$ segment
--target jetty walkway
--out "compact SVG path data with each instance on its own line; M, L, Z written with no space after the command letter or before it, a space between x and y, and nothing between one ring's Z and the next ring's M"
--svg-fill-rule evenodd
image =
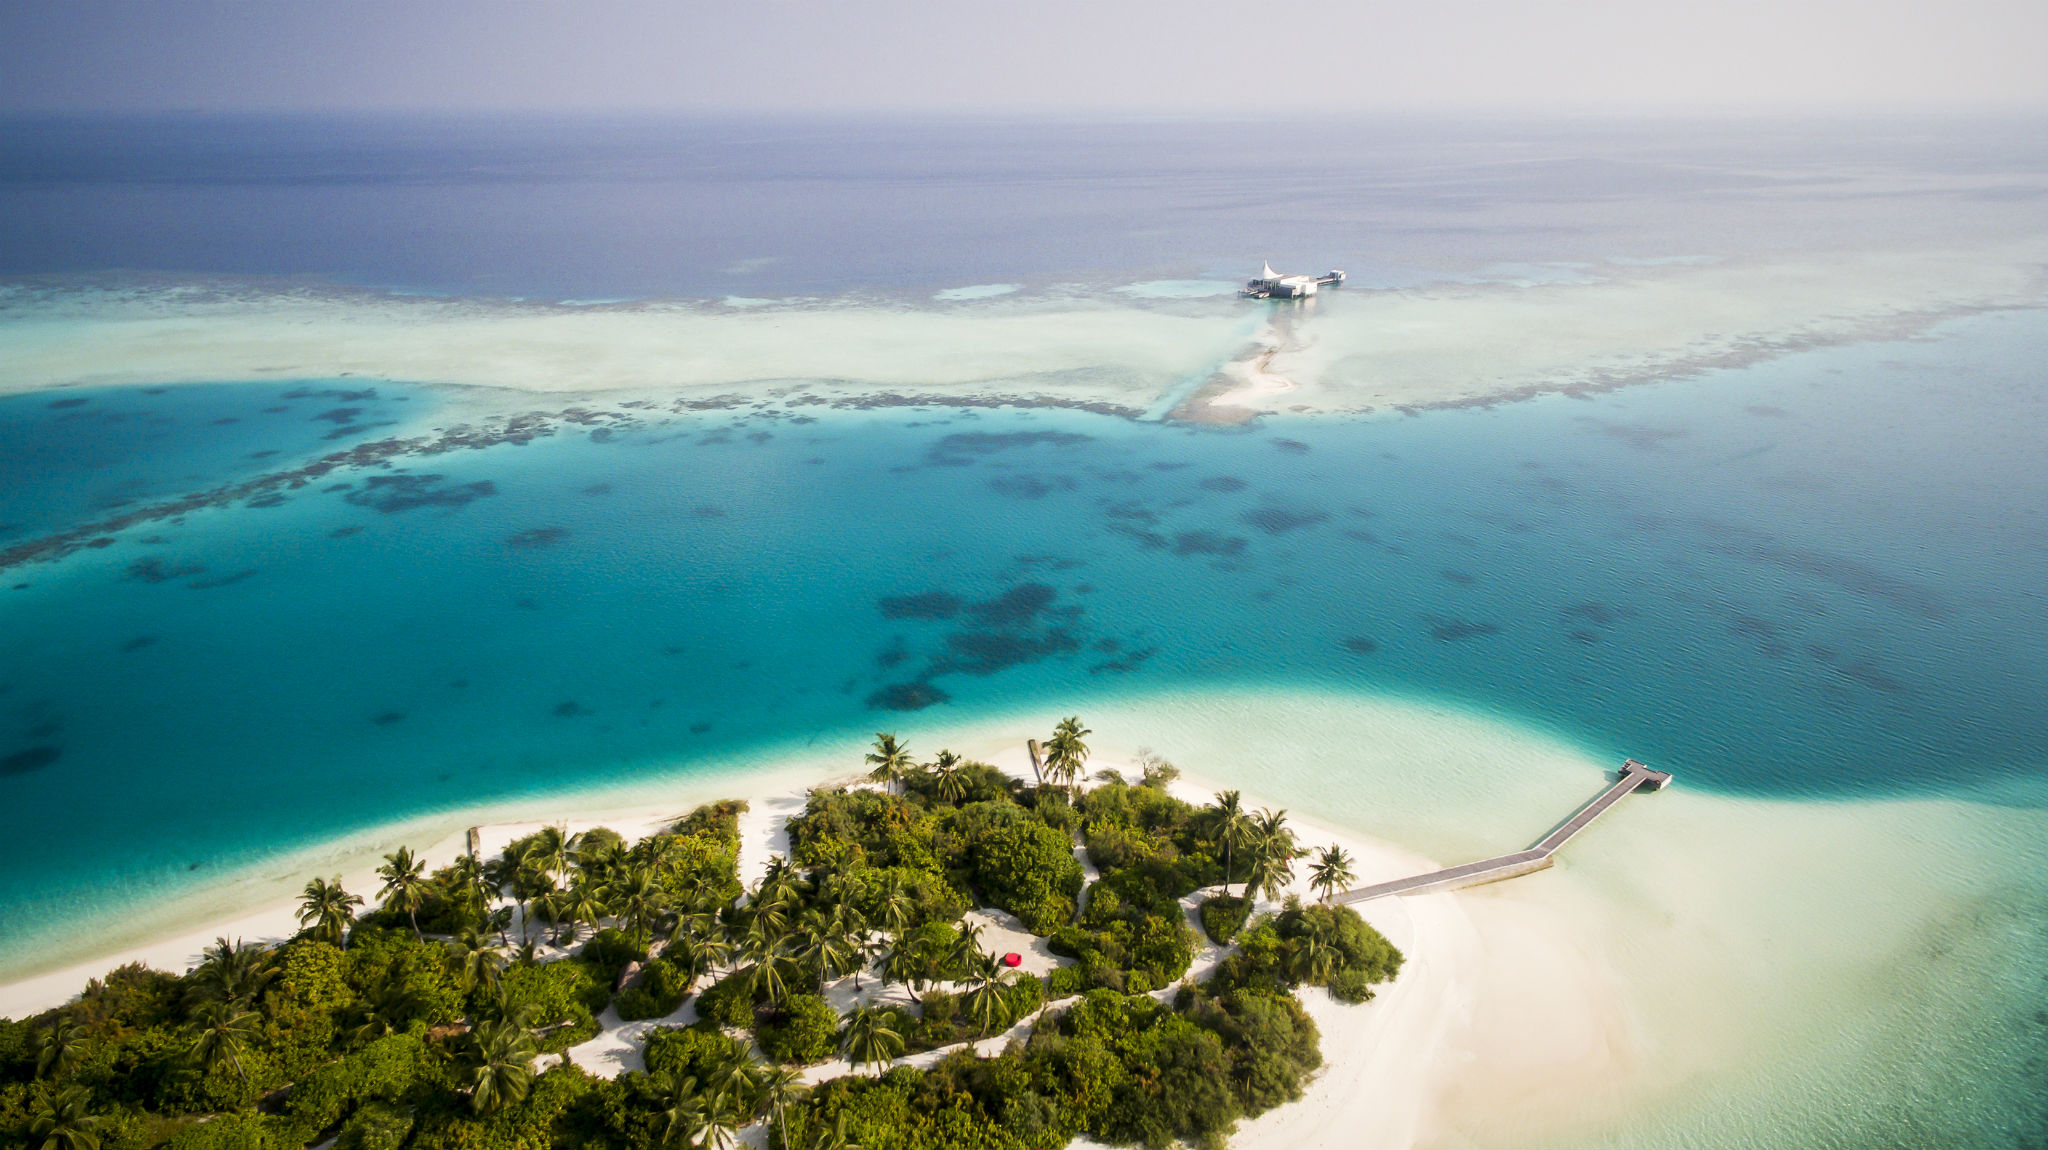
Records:
M1553 866L1555 853L1622 798L1637 790L1659 790L1671 780L1670 773L1655 771L1632 759L1624 762L1619 780L1530 848L1518 852L1421 875L1357 888L1334 897L1334 903L1358 903L1386 897L1451 890L1514 877Z

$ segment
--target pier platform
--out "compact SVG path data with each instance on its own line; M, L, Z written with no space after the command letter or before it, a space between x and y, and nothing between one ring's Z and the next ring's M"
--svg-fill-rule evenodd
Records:
M1624 797L1638 790L1659 790L1669 783L1672 776L1630 759L1624 763L1618 780L1529 848L1517 852L1424 874L1356 888L1333 897L1333 903L1354 904L1382 898L1457 889L1511 878L1553 866L1555 853Z

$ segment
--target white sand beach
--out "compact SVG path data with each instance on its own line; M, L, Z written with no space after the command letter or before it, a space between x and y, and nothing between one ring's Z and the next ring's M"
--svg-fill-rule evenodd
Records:
M2040 804L2018 795L1996 801L1882 800L1841 803L1747 800L1688 792L1682 774L1673 790L1629 798L1563 852L1555 869L1479 888L1365 904L1358 910L1406 953L1404 971L1369 1004L1347 1007L1311 990L1302 999L1322 1030L1325 1064L1301 1100L1243 1124L1236 1146L1529 1145L1594 1141L1680 1146L1735 1138L1760 1112L1785 1123L1834 1097L1877 1095L1970 1059L1972 1035L2032 1010L2031 972L2009 968L1999 941L2037 894L2048 831ZM1144 741L1195 768L1174 785L1191 802L1236 784L1250 807L1285 807L1302 846L1342 845L1356 856L1360 882L1397 877L1524 847L1603 786L1598 763L1529 729L1413 701L1313 692L1220 692L1097 702L1084 710L1101 733L1091 767L1129 769ZM747 797L742 872L756 878L808 785L846 779L857 745L830 760L789 755L781 767L524 804L514 817L478 817L486 852L551 820L643 835L712 797ZM130 960L183 971L216 936L275 941L295 932L293 890L325 866L276 884L262 905L197 913L146 942L0 986L0 1015L21 1017L69 1000L88 980ZM1022 740L1058 717L1033 711L952 726L900 724L923 752L943 745L1021 775L1029 770ZM638 1038L669 1019L613 1026L570 1056L600 1074L636 1066ZM404 838L439 866L463 847L460 825L443 820L437 833ZM1034 971L1055 961L992 918L989 937L1019 948ZM349 890L374 894L373 853L341 869ZM385 834L362 839L391 850Z
M1314 990L1302 996L1322 1032L1326 1064L1302 1101L1248 1122L1235 1144L1249 1146L1410 1146L1434 1141L1441 1101L1454 1081L1467 1080L1473 1048L1511 1049L1533 1030L1581 1016L1617 1016L1616 988L1592 959L1534 916L1494 916L1487 930L1474 921L1461 894L1439 894L1369 904L1360 911L1408 955L1401 975L1366 1006L1345 1006ZM23 1017L70 1000L89 980L132 961L175 972L190 968L217 937L274 944L297 933L296 900L285 900L66 968L0 986L0 1016ZM803 809L804 788L783 775L744 794L750 809L742 821L741 876L751 883L788 844L782 822ZM1290 815L1304 846L1341 845L1353 855L1361 884L1435 869L1436 863L1394 845ZM673 1018L624 1023L607 1010L604 1032L566 1055L595 1074L640 1068L639 1045L650 1028L691 1022L694 1008L688 1004ZM605 825L633 839L658 831L687 811L687 804L663 800L560 820L571 832ZM975 912L988 947L1023 953L1025 970L1044 974L1061 961L1002 912ZM1589 1057L1565 1064L1545 1088L1569 1088L1578 1076L1610 1073L1620 1052L1596 1042ZM480 851L487 855L546 824L543 820L491 823L477 828ZM1023 778L1030 774L1024 748L976 744L970 753ZM466 831L444 836L420 852L430 866L445 865L466 847ZM1171 789L1189 802L1207 803L1222 786L1184 776ZM378 881L368 863L341 877L347 889L373 895ZM975 1044L990 1053L1029 1030L1029 1023ZM836 1061L810 1068L806 1077L817 1082L852 1069ZM842 1010L855 1001L849 980L841 980L831 996ZM1224 950L1207 946L1192 976L1211 968ZM1091 765L1137 774L1131 764L1099 755ZM1479 1006L1521 1002L1515 1012L1480 1014ZM906 1058L913 1065L933 1062L947 1050ZM864 1000L876 998L880 987L869 977ZM1530 1084L1503 1080L1501 1090L1521 1090ZM1308 897L1305 870L1293 893ZM1272 805L1247 794L1249 807Z

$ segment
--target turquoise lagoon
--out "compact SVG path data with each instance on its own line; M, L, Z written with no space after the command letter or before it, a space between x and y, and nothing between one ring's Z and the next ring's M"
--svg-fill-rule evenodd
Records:
M1192 770L1455 862L1535 835L1624 755L1676 772L1682 788L1631 810L1565 867L1580 910L1605 898L1612 953L1707 982L1678 1005L1644 1007L1643 1029L1678 1065L1702 995L1739 991L1730 1066L1692 1065L1696 1092L1582 1120L1610 1140L1683 1144L2026 1144L2048 1131L2039 1084L2048 1038L2048 903L2040 813L2048 771L2048 469L2041 465L2048 316L2020 311L1952 321L1924 339L1814 351L1679 382L1415 417L1279 418L1224 431L1050 409L752 407L678 415L416 460L126 530L113 545L7 571L0 585L0 753L10 849L0 876L0 969L16 975L92 954L165 907L252 874L295 886L305 850L401 824L455 826L480 808L542 813L594 791L691 791L795 759L851 767L874 730L898 730L927 753L943 738L1027 734L1069 711L1088 716L1107 747L1150 746ZM424 428L441 407L436 390L343 379L23 394L0 400L0 444L47 444L92 420L155 438L7 463L4 545L164 496L284 468L364 436ZM1785 996L1852 973L1840 999Z

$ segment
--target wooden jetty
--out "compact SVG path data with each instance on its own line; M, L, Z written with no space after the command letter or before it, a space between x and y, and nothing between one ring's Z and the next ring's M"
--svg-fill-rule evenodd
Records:
M1526 850L1425 874L1357 888L1334 897L1337 903L1357 903L1387 897L1456 889L1515 877L1553 866L1555 853L1622 798L1638 790L1660 790L1672 777L1631 759L1624 762L1619 779L1554 830Z

